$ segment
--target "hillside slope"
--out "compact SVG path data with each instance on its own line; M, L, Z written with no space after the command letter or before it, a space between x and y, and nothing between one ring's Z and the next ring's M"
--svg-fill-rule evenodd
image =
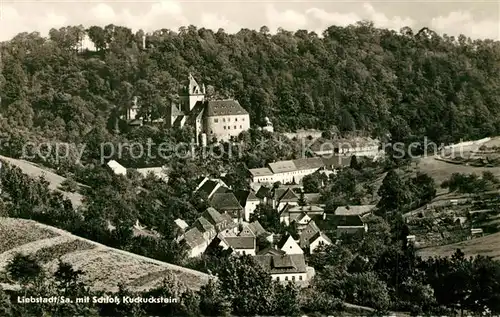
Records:
M490 256L497 260L500 260L500 233L493 234L478 238L441 246L425 248L418 251L418 254L424 258L435 256L451 256L457 249L461 249L465 254L467 256L475 256L477 255Z
M120 283L132 290L140 291L158 286L167 275L174 274L191 289L197 290L210 279L210 276L204 273L155 260L124 251L108 247L103 245L71 234L63 230L41 224L31 220L7 218L0 218L0 272L3 271L8 262L16 252L33 255L43 266L48 272L54 272L60 259L73 265L74 269L79 269L84 272L83 281L94 289L108 291L117 291ZM6 284L10 281L0 281Z
M59 189L59 185L67 179L52 172L46 168L42 168L33 163L26 161L27 160L16 159L0 155L0 160L10 164L17 167L21 169L23 173L35 178L37 178L43 175L49 183L49 188L52 190L61 192L66 198L70 200L75 208L81 205L83 200L83 196L78 193L72 193L63 191ZM79 184L81 186L85 185Z

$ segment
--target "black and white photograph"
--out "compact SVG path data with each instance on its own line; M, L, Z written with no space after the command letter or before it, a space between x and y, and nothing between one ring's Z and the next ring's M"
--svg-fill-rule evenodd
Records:
M297 317L342 316L352 317L475 316L500 316L500 2L496 0L309 0L0 0L0 317L292 316Z

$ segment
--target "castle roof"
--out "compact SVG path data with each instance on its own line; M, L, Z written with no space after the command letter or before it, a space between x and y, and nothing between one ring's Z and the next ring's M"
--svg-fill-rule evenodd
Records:
M237 100L227 99L229 100L215 100L205 101L205 112L206 116L217 116L238 115L244 115L249 113L241 106Z

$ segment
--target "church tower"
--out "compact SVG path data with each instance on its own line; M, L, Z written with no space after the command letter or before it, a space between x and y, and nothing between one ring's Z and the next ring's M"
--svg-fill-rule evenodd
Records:
M185 114L189 114L194 107L198 101L204 101L205 97L205 85L199 85L192 75L193 74L189 74L188 79L187 85L184 87L179 95L181 107L181 109Z

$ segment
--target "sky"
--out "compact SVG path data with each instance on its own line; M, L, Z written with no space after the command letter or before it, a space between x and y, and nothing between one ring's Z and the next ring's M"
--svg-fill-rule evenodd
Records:
M194 25L199 28L204 27L216 31L220 28L232 33L244 28L258 29L265 24L273 33L279 27L292 31L299 29L307 29L321 34L324 29L331 25L346 26L361 20L372 20L377 27L398 30L407 25L416 31L426 26L439 33L456 36L463 34L473 39L482 38L500 40L500 0L480 1L482 0L468 1L455 0L447 1L395 1L391 0L381 1L363 0L359 1L319 0L302 1L292 0L283 1L237 0L232 1L224 0L217 1L201 0L194 1L180 0L148 1L144 0L122 1L72 0L47 1L41 0L0 0L0 41L9 40L18 33L38 31L45 36L51 28L82 24L84 26L116 24L129 27L135 31L141 29L148 31L164 28L176 30L181 26Z

